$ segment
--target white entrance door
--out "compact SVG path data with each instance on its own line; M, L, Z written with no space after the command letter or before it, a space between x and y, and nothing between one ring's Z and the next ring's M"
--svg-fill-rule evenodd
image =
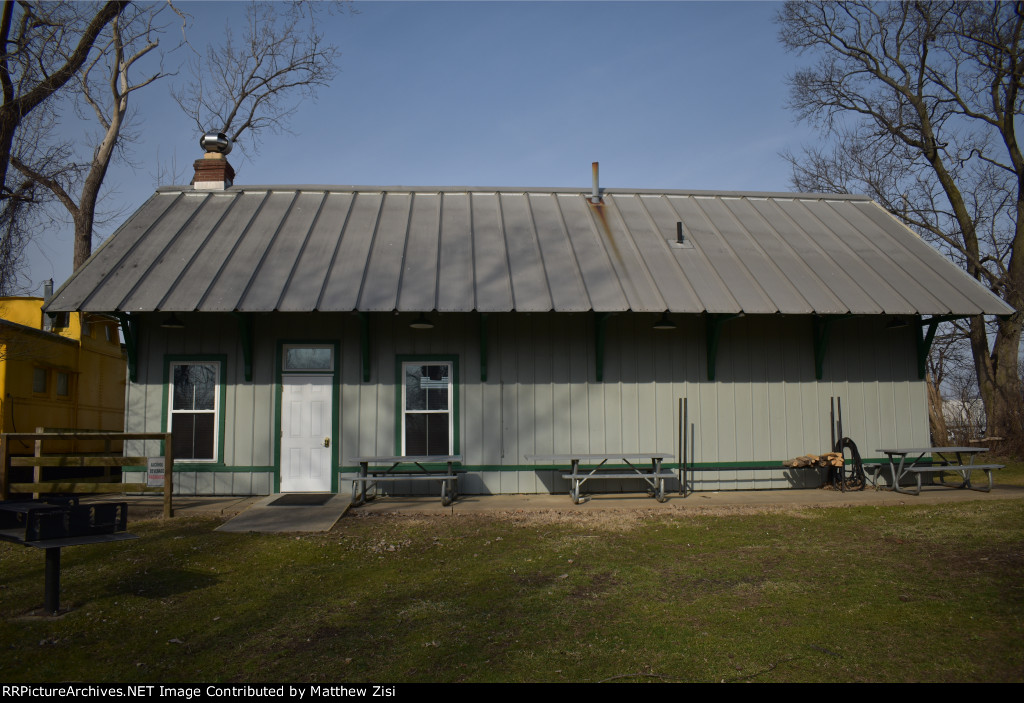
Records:
M333 420L332 413L332 397L333 379L331 375L320 374L316 375L282 375L281 450L281 492L331 492L331 454L334 450L332 435Z

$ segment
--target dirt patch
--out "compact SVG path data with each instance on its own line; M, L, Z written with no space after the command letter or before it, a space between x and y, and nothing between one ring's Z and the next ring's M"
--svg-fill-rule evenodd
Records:
M731 506L700 506L677 509L605 509L588 511L580 510L519 510L489 511L485 513L456 513L452 514L420 513L350 513L335 527L335 531L347 521L355 520L373 522L380 525L429 526L444 521L457 520L464 524L485 524L504 523L525 527L570 524L583 530L608 531L620 531L648 527L651 520L680 519L710 516L742 516L764 514L774 514L795 517L809 517L808 511L820 507L835 507L831 506L801 506L797 508L778 506Z
M621 584L620 580L614 573L608 572L599 572L590 576L588 583L582 584L573 589L570 593L570 597L594 600L603 600L611 592Z

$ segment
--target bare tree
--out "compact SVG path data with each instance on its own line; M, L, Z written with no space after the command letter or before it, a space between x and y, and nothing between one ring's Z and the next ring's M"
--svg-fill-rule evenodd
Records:
M926 366L926 382L929 404L929 420L933 439L939 444L945 444L949 439L958 445L974 438L977 434L963 435L964 423L958 418L950 418L950 406L973 407L980 402L973 371L972 356L968 338L969 324L959 320L942 324L934 338ZM967 392L972 392L969 398L965 396Z
M96 144L87 163L74 163L72 155L74 150L71 144L61 143L50 149L66 156L59 163L51 155L44 164L12 154L11 163L23 176L48 189L70 215L74 226L74 267L78 268L91 254L97 203L106 174L117 149L123 140L131 95L167 75L159 68L138 78L133 76L133 68L159 45L158 33L164 28L156 24L163 6L133 6L111 21L93 55L82 67L77 76L77 85L80 97L88 111L92 112L100 128ZM73 189L79 191L77 203L72 193Z
M41 190L35 182L20 175L12 182L8 181L10 159L16 146L17 136L26 121L38 116L38 110L75 77L89 59L95 43L105 27L124 11L127 2L107 2L99 5L71 2L18 2L4 0L0 14L0 88L3 98L0 107L0 279L0 292L8 294L19 288L18 277L22 265L24 248L34 229L32 218L37 212L36 204Z
M35 200L34 190L38 185L30 179L24 179L21 183L11 186L11 199L0 208L0 296L14 295L22 288L21 279L24 257L24 250L31 238L33 231L24 211L30 207L30 203Z
M20 193L19 204L9 204L0 214L0 249L11 252L8 274L0 275L0 284L17 281L18 255L32 230L27 217L41 210L23 204L38 205L42 200L57 201L70 215L74 228L74 265L76 269L90 256L100 194L109 167L126 140L132 94L169 74L160 66L143 71L142 61L156 51L163 27L156 22L160 11L169 7L187 22L190 18L171 4L108 3L118 10L93 33L84 57L71 72L82 108L99 126L90 154L79 156L76 144L90 144L90 137L68 141L57 137L45 110L36 115L34 134L28 135L26 122L14 128L3 164L15 168L23 178L7 191ZM311 96L336 75L337 48L326 44L316 29L316 17L330 6L295 4L253 3L247 10L243 42L236 45L229 29L222 45L209 47L204 59L193 62L194 81L179 91L172 91L204 132L211 127L228 133L234 141L247 131L255 139L263 129L282 130L302 99ZM64 15L53 13L49 18L59 36L74 35L73 15L68 8ZM37 6L25 4L22 19ZM24 54L41 51L31 44Z
M1019 3L993 2L980 3L926 2L881 3L865 0L841 3L820 1L787 3L779 15L780 39L789 50L814 55L816 63L791 77L791 106L799 117L820 127L832 145L791 156L797 189L868 193L1018 311L1024 309L1024 163L1014 122L1022 113L1022 84L1024 80L1024 14ZM1013 411L1022 398L1017 365L1024 313L1019 312L1005 319L972 318L969 328L974 370L986 409L989 435L1021 436Z
M0 86L3 92L3 103L0 108L0 197L9 197L12 192L6 182L10 154L16 132L23 119L71 80L88 60L94 44L104 28L126 8L128 2L107 2L99 7L77 3L18 2L4 0L0 19Z
M192 82L172 93L185 114L194 121L200 133L212 130L224 133L235 143L247 132L254 146L264 130L287 131L288 122L304 99L315 98L318 89L329 84L337 73L338 48L324 41L323 35L317 29L317 13L331 10L330 5L315 3L287 4L253 2L247 7L245 26L241 42L236 43L230 27L225 28L225 43L209 48L204 56L196 58L191 64Z

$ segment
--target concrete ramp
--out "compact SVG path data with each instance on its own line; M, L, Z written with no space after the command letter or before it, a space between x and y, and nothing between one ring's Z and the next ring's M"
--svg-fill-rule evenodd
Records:
M270 505L282 498L282 494L273 494L257 501L241 513L216 529L217 531L232 532L282 533L293 532L328 532L346 512L350 504L349 498L340 494L332 496L324 505Z

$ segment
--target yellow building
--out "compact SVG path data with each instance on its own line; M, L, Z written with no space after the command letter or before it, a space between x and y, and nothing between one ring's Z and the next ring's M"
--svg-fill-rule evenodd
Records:
M124 425L126 358L119 339L117 322L106 316L84 313L59 313L53 319L42 313L43 297L0 297L0 432L33 432L37 427L121 431ZM31 453L31 447L11 446L12 453Z

